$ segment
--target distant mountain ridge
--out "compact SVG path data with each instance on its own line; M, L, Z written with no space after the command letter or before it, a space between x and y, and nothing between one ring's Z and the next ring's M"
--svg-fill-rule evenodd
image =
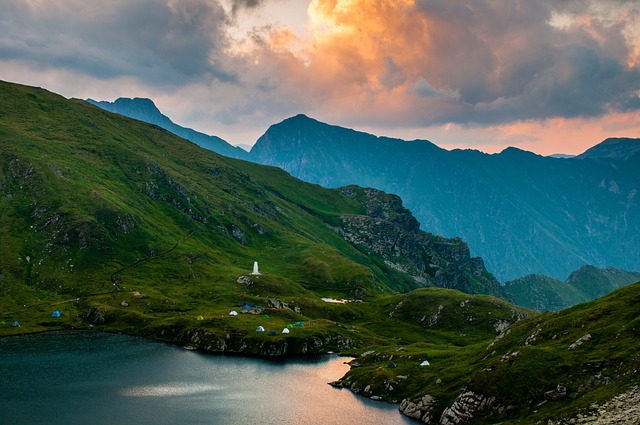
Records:
M328 187L356 184L398 194L427 231L451 237L459 236L467 242L473 254L483 258L489 270L503 281L535 273L560 278L586 264L602 267L611 266L629 270L640 270L640 257L629 253L640 252L640 207L636 197L640 184L640 178L636 170L640 165L640 158L634 157L622 162L609 159L560 159L545 157L515 148L508 148L499 154L491 155L472 150L447 151L426 140L407 141L377 136L323 123L301 114L271 126L252 148L250 159L256 162L281 167L296 177Z
M640 281L640 273L627 271L610 267L604 268L599 268L592 266L584 266L570 274L564 282L547 276L533 274L505 283L505 289L517 305L540 311L559 311L572 306L598 298L624 286Z
M636 196L640 183L636 168L640 163L640 156L633 157L630 150L619 150L620 143L633 146L634 139L622 139L621 143L606 141L575 158L544 157L515 148L508 148L499 154L488 155L474 150L445 150L426 140L407 141L374 135L324 123L300 114L271 126L248 153L242 152L235 157L282 168L297 178L332 188L354 184L398 194L426 231L450 237L459 236L468 243L472 255L482 257L488 269L502 282L535 273L560 279L584 265L610 266L628 270L640 270L640 256L630 256L629 252L640 252L640 208ZM134 117L123 107L119 113ZM225 155L224 150L208 148ZM611 160L612 155L626 160ZM191 140L192 133L181 136Z
M88 98L87 101L103 109L120 114L125 116L156 125L170 132L194 143L204 148L226 156L241 159L247 159L248 155L245 150L231 145L227 142L219 137L202 133L176 124L169 118L161 113L152 100L147 98L118 98L115 102L97 101Z
M640 153L640 138L609 138L587 150L576 157L582 159L593 158L609 158L621 160L626 160L636 154Z

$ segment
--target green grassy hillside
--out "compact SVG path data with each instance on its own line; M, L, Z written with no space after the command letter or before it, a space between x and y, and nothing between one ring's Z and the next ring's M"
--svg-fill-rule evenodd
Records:
M59 329L87 329L134 334L193 347L202 351L274 356L339 352L358 356L350 373L339 383L365 395L403 403L402 410L415 416L443 414L469 391L486 401L487 411L474 411L467 423L506 418L524 421L564 415L624 390L637 381L638 284L588 304L554 314L538 314L489 295L472 295L438 286L496 292L496 281L460 239L447 239L419 231L418 223L395 195L353 187L331 190L298 181L281 170L216 155L156 127L103 111L81 100L68 100L41 89L0 82L0 253L0 336ZM545 402L545 394L562 384L572 395ZM567 348L589 332L592 337L574 349ZM251 275L253 261L259 261L261 275ZM322 297L349 300L345 303L325 302ZM50 316L55 308L63 312L60 318Z
M560 312L532 316L516 323L491 341L480 338L473 343L471 335L481 329L487 318L494 318L497 310L479 306L491 301L473 297L457 305L442 303L440 318L444 321L446 311L465 311L468 322L480 324L471 331L460 323L453 324L468 340L460 346L427 337L423 342L369 352L356 360L358 364L337 385L351 388L357 392L393 400L404 400L401 407L405 414L421 419L426 423L436 423L444 417L464 423L482 424L488 423L533 424L570 419L580 412L587 413L593 404L599 404L639 385L640 355L640 282L618 290L607 296ZM423 314L415 305L407 305L403 323L410 323ZM422 324L433 323L433 304ZM430 361L430 366L419 366L425 360ZM455 319L447 319L446 324L454 323Z
M375 221L379 227L393 230L395 239L404 231L428 241L437 237L422 232L397 197L370 190L366 196L352 197L294 179L282 170L227 158L203 149L160 128L104 111L81 100L69 100L41 89L0 82L4 108L0 111L0 191L1 253L0 275L1 317L6 323L20 320L22 332L40 331L56 323L77 327L99 323L110 329L141 333L156 331L141 329L140 323L189 329L196 317L219 317L244 302L274 309L268 299L276 297L309 305L319 316L287 316L278 327L295 319L330 317L330 309L315 307L320 297L363 299L424 286L465 284L469 280L481 291L478 281L497 289L497 281L482 267L469 268L468 249L457 241L447 251L420 247L418 257L428 256L432 268L421 271L420 280L392 265L381 255L354 241L348 242L339 231L346 217L368 217L368 203L377 205ZM63 303L67 313L62 320L52 321L47 316L55 303ZM254 261L259 261L263 275L238 284L238 278L250 273ZM242 334L252 330L254 323L239 321ZM368 229L354 226L349 235L356 237ZM435 281L434 275L450 276L449 281ZM382 240L375 243L385 248L394 240ZM3 327L2 334L17 331ZM168 339L184 338L176 334Z

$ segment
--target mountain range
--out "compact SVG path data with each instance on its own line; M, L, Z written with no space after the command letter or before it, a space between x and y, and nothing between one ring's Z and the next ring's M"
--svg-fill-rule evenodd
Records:
M88 98L87 101L103 109L152 124L156 125L204 148L232 158L247 159L248 157L247 153L244 149L233 146L217 136L209 135L176 124L168 117L161 113L152 100L145 98L118 98L115 102L97 101Z
M353 298L437 286L464 291L504 296L504 290L484 266L482 259L471 257L467 245L458 238L449 239L424 232L397 195L351 186L331 190L300 181L279 169L232 159L203 149L156 126L103 111L83 101L66 99L42 90L2 82L4 107L0 113L2 153L0 157L1 233L0 289L5 304L21 305L32 290L73 296L112 288L130 279L136 282L151 280L179 286L185 281L217 281L223 276L236 278L257 259L265 261L276 280L269 285L286 285L288 293L318 290L325 296Z
M282 168L297 178L331 188L353 184L398 194L420 223L422 229L449 237L461 237L469 246L472 253L483 258L488 269L502 282L531 274L543 274L560 280L584 265L640 270L640 256L628 254L640 251L640 208L637 195L640 184L640 176L635 171L640 164L640 139L608 139L577 157L567 158L545 157L511 147L498 154L489 155L473 150L443 150L427 140L407 141L377 136L323 123L303 115L298 115L271 126L243 159ZM150 115L135 117L148 122L160 122L159 111L148 108ZM115 106L124 102L119 100L109 106L110 110L127 115L129 110Z
M426 424L537 423L575 423L594 409L624 423L635 416L639 361L640 282L620 289L604 297L557 312L541 314L480 292L504 296L504 289L460 238L448 238L425 232L397 195L352 185L331 189L300 181L280 169L218 155L152 125L106 111L79 99L67 99L42 89L0 82L0 258L0 336L64 329L121 332L169 342L210 353L229 353L269 357L338 352L355 357L348 374L332 384L374 399L399 403L401 412ZM251 270L255 260L261 265L258 273ZM53 308L63 312L59 317L51 315Z
M271 126L251 150L251 161L280 167L299 178L328 187L340 186L348 182L398 194L420 222L423 229L449 237L459 236L465 240L474 254L482 257L491 271L502 281L536 273L558 278L566 276L583 265L609 266L640 271L640 256L629 254L640 251L640 205L638 201L640 154L624 160L601 158L577 159L560 159L545 157L510 147L499 154L488 155L474 150L447 151L425 140L406 141L376 136L319 122L301 114Z
M610 267L604 268L597 268L593 266L584 266L571 273L564 282L547 276L534 274L525 276L505 283L505 289L514 303L520 306L540 311L557 311L601 297L621 287L640 281L640 273L627 271Z
M640 139L634 138L608 138L599 144L587 150L583 153L577 156L577 158L585 159L586 158L610 158L624 161L639 153L640 153Z

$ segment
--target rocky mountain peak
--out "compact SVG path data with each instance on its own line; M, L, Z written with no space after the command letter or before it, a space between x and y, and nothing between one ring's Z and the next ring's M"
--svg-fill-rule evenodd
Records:
M625 160L638 153L640 153L640 138L607 138L602 142L595 146L587 150L583 153L576 157L582 159L593 158L609 158L621 160Z

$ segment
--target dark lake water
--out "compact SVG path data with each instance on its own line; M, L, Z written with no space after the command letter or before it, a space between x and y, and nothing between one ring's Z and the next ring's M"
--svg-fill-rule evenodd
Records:
M340 378L348 369L344 358L329 356L311 360L303 359L272 361L250 358L206 355L174 346L129 336L100 333L48 333L44 334L0 338L0 424L84 424L315 424L416 424L398 413L396 405L374 401L354 395L350 391L331 387L326 383Z

